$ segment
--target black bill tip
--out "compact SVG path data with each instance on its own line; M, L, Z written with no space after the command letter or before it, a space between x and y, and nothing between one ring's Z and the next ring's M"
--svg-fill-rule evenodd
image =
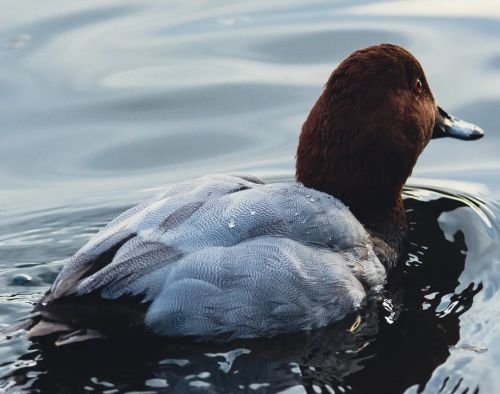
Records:
M481 138L485 135L483 129L476 125L462 120L450 115L440 107L437 107L436 114L436 121L432 138L438 138L449 137L464 140L476 140Z

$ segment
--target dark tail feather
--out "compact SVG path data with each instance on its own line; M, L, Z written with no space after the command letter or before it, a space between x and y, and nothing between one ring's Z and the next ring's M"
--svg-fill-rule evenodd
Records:
M42 341L50 338L50 342L57 346L67 345L93 339L102 339L106 337L97 330L89 329L77 329L66 324L44 320L37 316L22 321L22 322L12 325L0 330L0 334L7 336L12 335L22 330L26 331L29 339L36 341L40 340Z
M91 329L79 329L81 330L76 330L59 336L54 343L56 347L57 346L61 346L85 341L93 339L103 339L106 337L98 331Z
M10 336L22 330L28 330L37 322L36 317L29 317L19 322L0 329L0 335L5 336Z
M142 302L143 296L127 296L114 300L104 299L98 294L93 294L79 296L73 295L64 297L47 302L44 298L34 307L34 312L27 321L22 324L19 328L26 330L28 338L36 342L61 346L91 340L115 337L119 338L142 335L145 331L144 322L144 316L148 303Z
M33 338L45 337L50 335L66 333L75 329L66 324L48 321L42 319L37 322L33 325L27 331L27 335L30 339Z

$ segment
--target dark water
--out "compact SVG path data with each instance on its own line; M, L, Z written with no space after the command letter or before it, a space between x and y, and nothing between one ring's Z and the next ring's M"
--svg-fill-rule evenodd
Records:
M0 297L0 323L3 327L23 318L54 279L66 259L111 218L169 183L211 172L250 172L270 180L291 178L299 127L334 66L354 49L383 41L405 45L422 61L435 96L447 111L484 126L488 135L479 142L433 141L421 158L406 191L406 205L411 228L408 256L391 278L384 299L367 307L361 314L322 330L262 340L216 344L179 342L143 343L115 343L57 351L35 347L21 334L0 338L0 392L72 393L77 392L242 392L327 393L360 392L497 393L500 386L500 327L498 289L500 282L499 210L500 182L500 8L496 0L472 2L461 0L433 2L425 0L384 3L333 1L204 2L184 1L150 2L101 1L40 3L5 1L0 16Z

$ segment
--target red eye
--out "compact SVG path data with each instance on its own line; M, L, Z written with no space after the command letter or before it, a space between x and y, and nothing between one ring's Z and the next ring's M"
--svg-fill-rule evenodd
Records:
M416 79L415 84L415 92L417 93L421 93L422 91L423 86L421 81L419 80L421 79Z

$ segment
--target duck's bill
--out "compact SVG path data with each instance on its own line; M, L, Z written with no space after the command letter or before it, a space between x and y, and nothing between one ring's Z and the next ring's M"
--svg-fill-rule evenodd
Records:
M484 134L483 129L471 123L459 119L446 113L441 107L437 107L436 114L436 121L432 137L433 139L437 138L448 137L464 140L476 140L482 138Z

